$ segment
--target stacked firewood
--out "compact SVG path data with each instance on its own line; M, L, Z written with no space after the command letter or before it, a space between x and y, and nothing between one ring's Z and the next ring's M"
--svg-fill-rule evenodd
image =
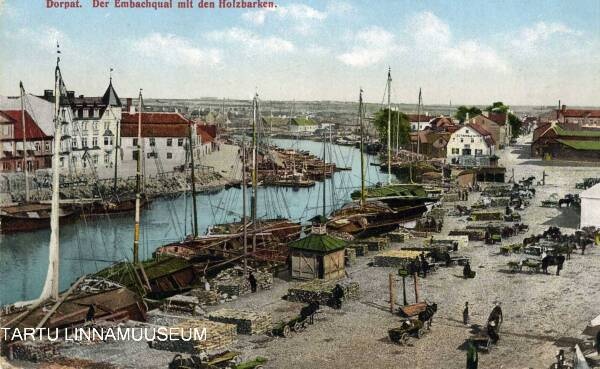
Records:
M261 334L271 330L272 322L271 314L262 312L256 312L248 310L224 309L220 309L209 314L208 317L211 321L233 324L237 325L237 333L250 335L255 334Z
M242 267L236 266L237 267L227 269L220 272L212 281L219 293L229 296L239 296L250 292L251 290L250 283L248 279L248 275L244 275ZM248 268L248 273L252 272L257 281L257 285L258 289L271 289L273 282L273 277L270 272L255 270Z
M388 250L374 257L374 265L378 267L403 267L409 262L420 256L421 252L414 250Z
M208 290L208 291L203 288L197 288L199 289L194 289L190 291L191 295L197 298L200 305L211 306L219 304L220 296L218 292L214 290Z
M367 245L369 251L374 251L376 252L384 250L388 248L389 248L389 241L387 238L383 237L373 237L360 241L363 243Z
M333 294L333 290L338 283L341 286L344 292L344 299L355 299L359 298L360 292L360 288L358 282L346 281L334 281L315 280L301 284L296 287L288 289L287 299L290 301L309 303L317 300L321 305L327 305L331 302Z
M228 346L235 342L237 338L237 330L235 324L229 324L200 319L192 319L181 322L174 326L166 328L173 339L167 340L161 340L157 339L152 342L151 347L155 349L195 354L225 349Z

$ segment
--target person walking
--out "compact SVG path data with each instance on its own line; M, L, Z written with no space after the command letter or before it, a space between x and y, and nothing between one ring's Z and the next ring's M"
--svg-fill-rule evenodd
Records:
M469 321L469 303L467 302L465 302L465 306L463 310L463 323L464 325L468 325Z
M250 285L252 294L253 293L257 292L257 281L253 273L251 272L248 278Z

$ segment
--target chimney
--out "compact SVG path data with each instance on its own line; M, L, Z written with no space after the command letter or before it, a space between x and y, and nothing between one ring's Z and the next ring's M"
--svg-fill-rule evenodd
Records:
M127 98L126 101L126 109L124 110L129 111L130 111L130 109L132 105L132 98Z
M562 105L561 108L562 111L564 112L566 109L566 105Z

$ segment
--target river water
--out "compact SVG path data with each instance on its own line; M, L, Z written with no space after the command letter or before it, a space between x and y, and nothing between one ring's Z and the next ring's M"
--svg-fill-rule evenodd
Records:
M74 223L61 226L60 235L60 290L66 289L81 275L94 272L115 262L132 258L134 214L117 216L105 216L92 219L81 219ZM0 236L0 305L36 298L41 291L47 270L49 229L34 232ZM151 257L152 252L160 245L181 239L191 232L191 196L182 196L175 199L160 199L153 201L149 207L142 210L140 254L143 259ZM323 183L317 182L316 186L295 191L290 188L259 188L257 211L259 217L274 217L281 216L304 222L322 212ZM355 148L329 144L326 151L327 161L334 161L338 166L351 167L350 171L339 172L325 182L327 212L349 200L351 191L360 188L360 152ZM231 188L215 194L197 196L198 217L200 232L205 233L209 225L241 219L242 211L242 193L240 189ZM305 150L322 157L323 153L323 143L303 140L275 139L271 142L281 147ZM369 165L375 158L366 155L367 185L387 181L387 174L379 172L379 167Z

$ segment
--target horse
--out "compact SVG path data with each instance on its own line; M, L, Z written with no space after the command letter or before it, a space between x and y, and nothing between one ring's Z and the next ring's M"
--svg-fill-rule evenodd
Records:
M427 307L422 311L418 314L418 320L424 323L427 322L429 327L431 326L431 322L434 315L437 311L437 306L436 302L431 304L427 304Z
M309 304L301 309L300 314L302 320L306 320L308 317L310 325L311 324L313 324L314 320L314 314L318 312L320 305L318 301L311 301Z

